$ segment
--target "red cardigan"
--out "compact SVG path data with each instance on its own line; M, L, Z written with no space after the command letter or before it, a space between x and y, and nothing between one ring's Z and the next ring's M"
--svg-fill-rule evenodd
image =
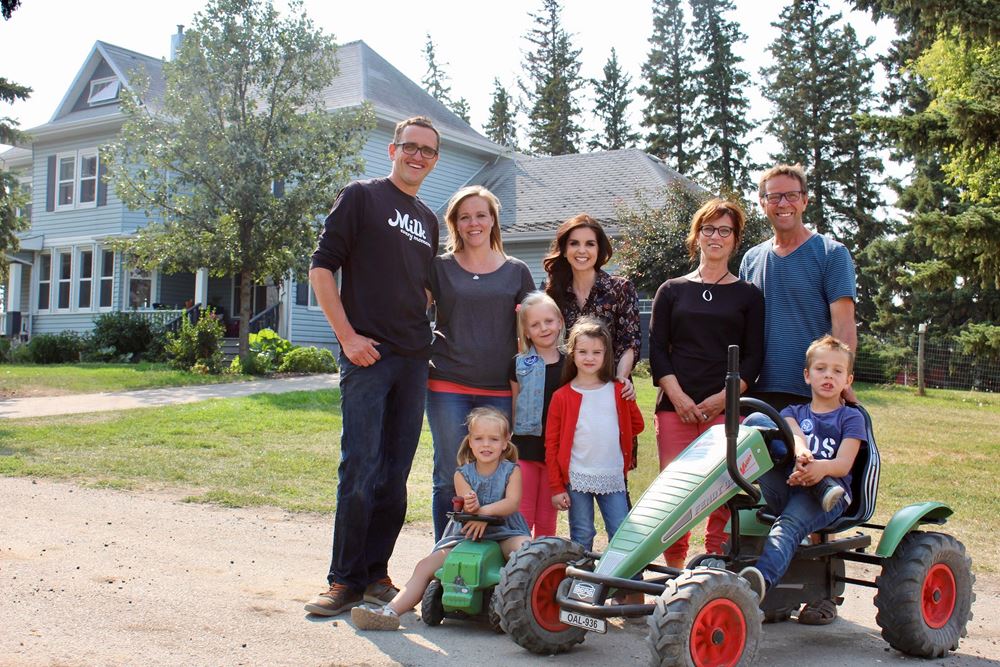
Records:
M569 480L569 467L576 426L582 401L582 395L567 384L560 388L553 394L549 408L545 431L545 453L550 487L553 495L564 493ZM623 473L626 477L632 459L633 437L644 430L644 421L637 405L636 401L626 401L621 397L622 383L615 381L615 396L620 432L620 445L624 464Z

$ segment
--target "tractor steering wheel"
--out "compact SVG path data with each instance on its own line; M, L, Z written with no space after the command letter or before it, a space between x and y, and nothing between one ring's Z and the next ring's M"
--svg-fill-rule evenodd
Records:
M789 425L771 405L758 399L741 396L740 401L741 412L744 407L750 408L767 416L775 423L777 429L786 445L785 455L776 459L772 453L771 458L776 466L788 467L794 458L794 437ZM769 446L769 454L772 451Z

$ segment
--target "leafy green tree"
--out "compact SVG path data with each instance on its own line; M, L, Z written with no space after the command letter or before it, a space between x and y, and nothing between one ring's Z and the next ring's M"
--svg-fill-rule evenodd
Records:
M22 0L0 0L0 14L5 20L9 20L11 18L11 14L20 6Z
M601 132L587 143L591 150L614 150L634 146L639 139L639 135L632 131L628 119L628 108L631 102L630 94L631 84L631 77L622 70L617 58L616 50L612 48L609 58L603 69L604 78L600 80L591 80L596 92L595 115L602 124Z
M17 212L25 206L27 199L23 192L19 191L18 182L14 175L6 170L0 168L0 282L6 283L8 265L6 259L7 253L16 252L19 246L17 232L27 229L29 222ZM32 89L0 77L0 101L11 104L18 100L26 100L30 95ZM14 118L0 117L0 144L15 144L26 140L26 135L18 129L18 123ZM16 4L9 9L4 5L4 17L9 18L9 12L16 8Z
M639 292L651 296L665 280L688 273L695 265L688 255L686 240L693 215L702 204L710 198L709 194L684 181L674 181L667 186L654 206L644 197L640 197L636 207L620 207L616 212L616 220L621 232L621 240L616 244L615 259L622 274L632 280ZM747 224L741 245L730 262L732 269L736 270L743 255L749 248L770 236L769 222L745 202L740 202L744 210L748 212Z
M125 247L140 265L172 272L208 267L214 276L236 275L241 293L240 355L246 357L252 286L268 279L280 284L290 271L303 272L316 238L318 217L324 213L340 188L363 167L360 153L374 119L369 107L331 112L324 109L321 91L330 84L337 70L334 39L312 24L298 0L290 2L288 17L280 17L269 0L211 0L187 32L176 59L163 65L166 85L163 99L147 104L137 95L124 93L122 104L125 121L119 140L110 150L112 178L120 197L130 209L145 211L155 222L141 229Z
M750 104L745 92L750 86L749 75L740 65L744 60L733 52L733 46L746 40L737 22L726 19L723 15L735 9L732 0L690 0L693 17L694 42L699 44L703 59L702 67L695 72L695 85L699 101L694 126L698 128L695 138L702 179L724 193L747 193L753 189L752 171L756 168L749 155L749 133L756 127L750 116Z
M527 83L522 81L520 87L527 99L528 107L530 149L535 153L554 155L577 153L579 140L582 130L576 119L580 114L580 106L575 96L585 83L579 73L581 65L579 57L582 50L573 48L569 35L562 26L561 7L558 0L543 0L542 12L530 14L535 24L524 38L533 46L525 55L524 67L529 79Z
M494 79L494 89L492 101L489 112L489 118L484 129L487 136L496 143L509 148L514 151L518 151L517 140L516 110L514 100L501 83L499 79Z
M649 38L650 50L641 72L646 82L637 90L646 100L641 124L650 130L646 137L646 151L659 157L681 174L690 175L696 165L697 156L692 143L695 101L697 95L693 83L694 60L689 39L690 31L685 21L681 0L653 0L653 35Z

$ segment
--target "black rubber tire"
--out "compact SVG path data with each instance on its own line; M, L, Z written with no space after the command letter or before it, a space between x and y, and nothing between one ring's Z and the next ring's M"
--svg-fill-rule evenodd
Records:
M780 609L767 610L763 612L763 623L767 624L784 622L790 620L791 617L795 610L794 608L778 608Z
M499 607L499 597L496 593L496 587L490 591L490 595L486 609L486 615L489 626L498 634L503 634L504 632L501 615L501 611Z
M436 626L441 624L444 618L444 612L442 599L443 593L443 587L441 583L438 579L432 579L423 596L421 606L421 618L424 623L430 626Z
M690 570L699 567L712 567L714 566L705 564L706 561L720 560L725 561L719 554L712 554L702 553L694 556L689 559L685 567L685 568ZM718 569L725 569L724 565L723 567Z
M585 552L580 545L561 538L543 537L524 545L511 556L501 573L500 581L494 592L495 606L499 614L503 630L520 646L536 654L549 655L565 652L575 645L583 642L586 633L584 629L566 625L556 632L541 626L534 615L532 603L533 594L540 576L552 567L582 559Z
M742 649L736 645L736 655L729 656L740 666L753 664L762 633L762 613L758 607L759 601L745 580L731 572L710 568L697 568L667 582L667 588L656 601L653 613L649 618L649 631L647 643L651 653L651 665L658 667L681 665L692 667L696 665L691 648L702 650L709 644L695 638L695 622L703 610L723 604L743 631ZM720 641L739 641L737 634L723 635Z
M967 635L967 623L972 617L971 606L976 597L973 588L975 578L971 570L971 559L967 557L964 545L950 535L932 532L910 532L903 538L892 557L884 562L881 573L876 579L878 590L874 600L877 610L876 622L882 629L882 636L893 648L910 655L927 658L939 658L958 648L959 639ZM925 584L932 569L953 578L954 605L940 627L932 627L925 618L924 595ZM945 569L937 568L941 564Z

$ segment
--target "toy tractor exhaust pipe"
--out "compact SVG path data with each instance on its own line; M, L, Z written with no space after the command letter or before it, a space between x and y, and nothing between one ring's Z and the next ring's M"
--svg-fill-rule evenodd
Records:
M739 349L738 345L729 345L728 350L728 363L726 381L725 429L726 445L727 470L733 481L756 503L761 497L758 489L743 477L738 468L736 457L740 409L740 372Z

